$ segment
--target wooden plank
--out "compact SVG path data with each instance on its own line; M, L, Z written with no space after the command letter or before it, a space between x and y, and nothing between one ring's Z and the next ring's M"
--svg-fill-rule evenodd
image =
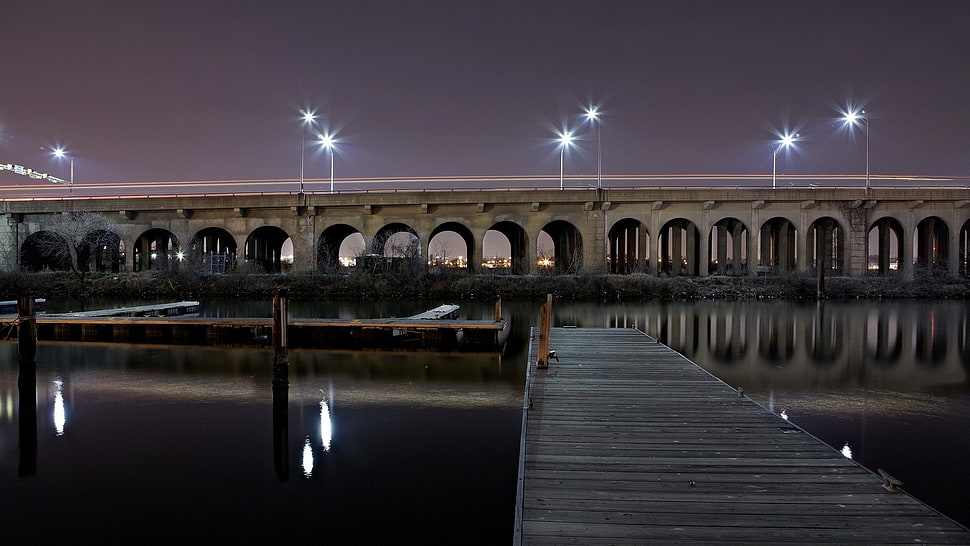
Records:
M183 316L161 317L112 316L94 317L55 316L44 315L38 317L38 324L145 324L168 325L174 324L197 325L209 325L233 327L271 327L272 318L202 317L187 317ZM305 327L368 327L422 329L473 329L502 330L505 324L482 320L438 320L432 321L420 319L322 319L292 318L287 321L290 326Z
M457 318L460 306L453 304L445 304L437 307L406 318L416 320L431 320L452 319Z
M515 544L641 544L645 542L686 541L701 544L750 543L797 543L880 544L911 543L970 544L969 531L907 494L885 492L880 477L742 395L689 360L634 329L553 328L549 347L560 357L545 369L532 368L538 340L533 332L523 407L523 425L514 540Z
M196 301L181 301L177 302L162 303L128 307L114 308L66 313L54 314L47 314L46 317L90 318L95 317L114 317L163 316L167 314L173 314L180 315L188 313L198 313L200 302Z

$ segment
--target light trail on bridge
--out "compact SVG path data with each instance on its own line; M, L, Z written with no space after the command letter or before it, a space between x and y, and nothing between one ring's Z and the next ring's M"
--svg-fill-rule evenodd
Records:
M79 183L69 186L46 184L14 184L0 185L0 201L52 199L196 197L236 195L274 195L299 194L299 179L269 179L241 180ZM603 190L656 189L763 189L767 191L783 191L787 188L809 188L864 189L865 175L778 175L778 189L771 189L771 175L729 174L652 175L617 175L603 176ZM358 178L334 179L336 194L408 191L475 191L558 190L559 180L557 176L465 176ZM970 188L970 176L871 175L873 189L923 189L940 187L955 188ZM565 178L565 190L596 190L597 175L573 175ZM329 179L305 179L305 195L329 194Z

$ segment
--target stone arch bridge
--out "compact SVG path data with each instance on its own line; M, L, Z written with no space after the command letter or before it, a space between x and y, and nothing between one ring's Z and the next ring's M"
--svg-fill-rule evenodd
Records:
M815 274L820 270L832 275L894 274L908 278L923 272L952 277L968 275L970 190L955 187L907 188L682 188L434 190L315 194L296 193L150 197L100 197L65 199L7 199L0 202L6 221L0 224L0 269L33 271L57 266L37 242L45 238L55 217L74 212L96 212L109 220L109 232L91 233L79 249L80 267L107 270L205 269L278 271L284 268L281 252L287 239L293 244L293 270L306 271L335 266L339 247L347 237L359 235L370 253L384 254L384 242L396 233L409 232L418 256L428 257L432 238L444 232L463 244L469 271L482 270L486 233L506 238L511 272L532 273L541 270L540 233L547 235L554 248L544 264L559 272L583 271L667 275Z

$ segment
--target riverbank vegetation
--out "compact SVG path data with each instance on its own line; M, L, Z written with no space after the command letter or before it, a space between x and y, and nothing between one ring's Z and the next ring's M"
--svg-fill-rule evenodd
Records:
M473 275L445 270L420 274L251 274L211 274L168 272L100 274L81 279L66 272L34 273L10 273L0 275L0 300L10 300L22 295L51 299L75 298L152 299L196 299L214 297L268 298L283 288L293 297L339 300L442 299L461 301L492 300L498 297L511 300L542 300L547 293L562 301L625 301L762 298L804 300L817 298L818 286L814 277L796 275L747 277L660 277L636 274L628 275L584 274L570 275ZM895 277L825 278L824 297L831 299L925 298L964 299L970 295L970 280L917 275L908 281Z

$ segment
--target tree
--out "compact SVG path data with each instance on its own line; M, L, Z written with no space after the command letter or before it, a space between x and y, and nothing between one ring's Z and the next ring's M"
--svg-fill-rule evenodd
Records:
M65 263L82 283L93 265L96 270L115 269L120 255L120 238L115 232L115 224L99 213L83 211L85 212L67 212L54 216L50 222L42 227L50 236L36 238L36 247L38 252L54 261Z

